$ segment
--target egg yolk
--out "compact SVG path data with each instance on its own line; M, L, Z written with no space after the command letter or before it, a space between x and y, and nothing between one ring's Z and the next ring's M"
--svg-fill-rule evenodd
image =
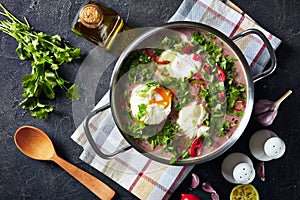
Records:
M168 92L164 89L160 87L158 87L155 89L155 93L159 94L161 98L157 98L155 95L150 101L150 104L156 104L161 105L165 108L167 108L171 102L172 96L173 95L169 92Z

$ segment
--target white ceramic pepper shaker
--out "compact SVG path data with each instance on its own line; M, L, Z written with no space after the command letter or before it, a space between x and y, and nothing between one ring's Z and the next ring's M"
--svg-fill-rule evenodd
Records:
M222 167L221 168L223 177L228 181L235 184L247 184L251 182L252 182L255 177L255 168L254 170L253 164L250 158L244 154L240 153L232 153L225 158L222 163Z
M281 157L284 153L286 148L284 141L278 137L275 133L269 130L263 129L265 130L256 131L258 132L254 133L250 139L249 143L249 147L252 154L255 158L261 161L269 161L273 159L277 159Z

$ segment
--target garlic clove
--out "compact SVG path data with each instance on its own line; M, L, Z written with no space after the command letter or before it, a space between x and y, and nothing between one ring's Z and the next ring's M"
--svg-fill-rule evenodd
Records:
M257 173L261 180L261 181L265 181L265 168L263 160L262 162L259 162L257 166Z
M202 185L202 189L207 192L212 193L216 193L216 192L213 188L211 184L207 182L204 182Z
M216 193L211 193L211 196L212 200L219 200L219 195Z
M199 183L200 185L200 180L198 175L194 173L192 173L192 181L191 188L193 188L193 189L197 187L198 187Z

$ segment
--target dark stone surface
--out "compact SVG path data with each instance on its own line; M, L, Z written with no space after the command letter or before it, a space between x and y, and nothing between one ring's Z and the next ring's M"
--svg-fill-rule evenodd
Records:
M76 128L72 115L72 105L61 91L53 102L55 110L47 120L39 120L31 118L28 113L20 108L19 103L22 99L21 77L25 74L30 73L30 62L19 60L15 51L17 44L14 39L0 32L0 70L1 74L0 85L1 90L0 101L0 193L1 199L97 199L94 195L65 172L53 163L46 163L27 158L15 147L13 136L17 128L24 125L32 125L40 128L49 134L59 155L102 180L116 190L116 199L135 199L131 194L108 178L80 160L79 156L82 150L70 137ZM267 0L263 1L255 0L249 1L233 0L237 4L260 24L283 41L276 53L278 58L278 68L272 75L255 84L255 100L262 98L277 99L290 88L294 91L291 97L282 104L279 110L279 114L274 123L268 129L273 130L285 141L287 148L285 155L281 158L266 163L266 182L261 182L257 177L253 183L258 189L262 199L283 200L293 200L300 199L300 176L299 165L300 139L299 90L300 82L299 78L300 68L300 31L299 18L300 2L296 0ZM59 34L73 46L80 47L83 52L83 58L61 68L61 75L73 81L82 61L93 46L70 31L70 25L83 0L55 0L51 1L33 0L0 0L3 4L21 20L24 15L35 29L52 35ZM117 0L101 1L107 5L120 12L126 21L134 27L157 26L166 23L181 3L181 0L148 1L132 0ZM248 142L252 133L263 128L252 117L243 135L229 151L215 160L196 166L192 171L200 176L201 181L209 181L220 194L221 199L228 199L230 192L234 185L225 181L221 174L220 167L225 156L232 152L240 151L247 154L256 162L251 155L248 148ZM180 199L180 194L188 192L191 180L190 174L175 192L171 199ZM108 69L107 76L100 84L97 102L107 89L110 74Z

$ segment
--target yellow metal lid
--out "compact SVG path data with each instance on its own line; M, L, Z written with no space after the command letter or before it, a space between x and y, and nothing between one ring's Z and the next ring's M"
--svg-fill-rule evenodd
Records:
M89 28L94 28L98 27L101 23L103 19L103 15L102 11L97 5L93 4L87 4L81 9L79 17L81 23L85 26Z

